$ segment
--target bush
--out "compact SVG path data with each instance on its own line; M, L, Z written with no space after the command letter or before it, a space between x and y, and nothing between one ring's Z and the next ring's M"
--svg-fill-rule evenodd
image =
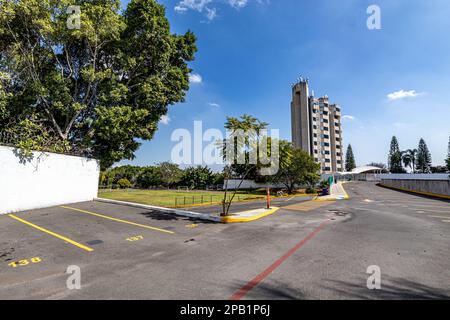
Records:
M121 189L130 188L132 187L131 183L128 179L124 178L123 178L119 180L118 181L117 183Z
M316 190L314 188L310 187L308 187L305 191L306 194L315 194L316 192Z

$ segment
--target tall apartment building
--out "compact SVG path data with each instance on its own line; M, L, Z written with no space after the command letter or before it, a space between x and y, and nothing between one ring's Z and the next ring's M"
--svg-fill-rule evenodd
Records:
M341 117L341 110L338 105L329 103L328 95L320 98L315 98L313 94L309 94L308 80L300 79L300 81L292 86L291 118L292 128L292 141L295 148L303 149L313 156L316 162L321 164L322 173L327 173L340 172L344 171Z

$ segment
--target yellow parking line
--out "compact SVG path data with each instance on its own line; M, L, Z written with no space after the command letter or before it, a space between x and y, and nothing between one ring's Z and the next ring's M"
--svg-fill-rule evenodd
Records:
M81 212L95 216L119 222L149 229L171 234L174 234L174 232L162 229L149 226L125 220L123 220L111 217L105 215L92 212L75 208L66 206L60 206L63 208L77 211Z
M95 251L91 248L81 244L61 235L55 233L46 229L29 222L18 217L12 214L8 215L8 216L16 220L34 228L51 235L62 240L80 248L89 252Z
M428 217L438 218L442 218L446 219L450 218L450 216L430 216Z
M445 222L450 223L450 220L442 220L442 222Z

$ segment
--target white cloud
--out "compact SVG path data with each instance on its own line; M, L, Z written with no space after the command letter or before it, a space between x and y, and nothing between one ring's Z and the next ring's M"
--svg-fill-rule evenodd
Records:
M355 117L350 115L345 115L341 118L344 120L348 120L352 121L355 120Z
M250 0L179 0L178 4L173 9L178 13L184 13L189 10L193 10L202 13L204 13L209 22L218 17L217 9L217 5L228 5L236 9L239 9L247 6ZM260 4L269 4L271 0L253 0Z
M163 115L162 117L161 115L160 122L161 123L165 125L168 125L170 123L171 119L168 115Z
M212 0L182 0L174 7L175 11L180 12L184 12L188 10L189 9L195 10L201 13Z
M189 82L194 84L201 83L202 83L203 80L200 74L197 74L193 73L195 74L190 74L189 77Z
M184 13L189 10L193 10L197 11L201 13L206 11L206 16L209 21L211 21L217 17L217 12L216 8L211 8L207 6L213 1L211 0L181 0L174 8L174 10L179 13Z
M248 0L228 0L229 5L230 5L235 8L241 8L246 6L248 2Z
M416 90L412 90L406 91L402 89L402 90L391 93L387 95L387 98L392 101L406 98L413 98L419 96L424 94L416 92Z
M211 8L213 9L207 8L206 9L206 16L209 21L210 21L214 20L217 16L217 12L216 8Z
M220 107L220 105L216 103L212 102L208 103L209 106L214 107Z

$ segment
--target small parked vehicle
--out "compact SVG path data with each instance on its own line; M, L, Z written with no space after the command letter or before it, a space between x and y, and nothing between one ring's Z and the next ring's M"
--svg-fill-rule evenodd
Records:
M323 188L319 193L320 197L321 196L331 195L330 194L329 188Z

